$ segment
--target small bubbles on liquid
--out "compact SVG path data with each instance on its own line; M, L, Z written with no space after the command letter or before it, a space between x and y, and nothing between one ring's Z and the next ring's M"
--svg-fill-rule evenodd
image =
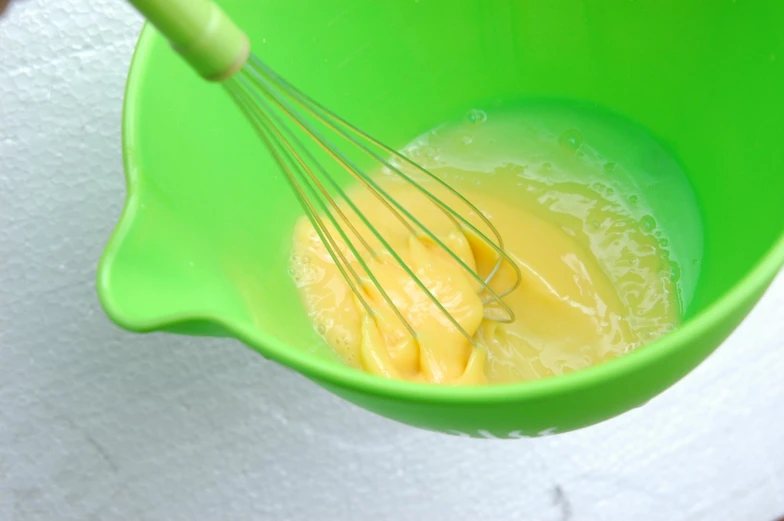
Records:
M600 227L600 223L596 220L592 220L594 221L591 221L590 225L593 230L598 230Z
M484 123L487 119L487 115L484 111L477 109L472 109L466 114L466 118L469 123L474 124L479 124Z
M610 196L612 196L614 193L614 189L610 187L608 187L605 192L605 195Z
M437 160L439 157L439 149L436 148L431 146L428 146L422 149L425 156L426 158Z
M637 203L638 201L638 196L636 195L631 195L628 199L629 203L633 205Z
M678 263L677 263L673 261L670 262L671 278L673 282L677 282L680 280L681 274L681 269Z
M553 168L551 163L547 162L541 164L541 171L544 173L548 173L552 172Z
M672 324L663 324L659 329L661 334L663 335L671 332L675 330L675 326Z
M317 330L319 334L324 334L326 330L326 329L324 325L318 325Z
M561 145L571 150L575 151L581 146L583 142L583 138L581 133L574 129L570 129L563 133L558 140Z
M463 135L460 140L463 145L469 145L473 143L473 137L467 135Z
M667 247L669 244L669 240L665 238L661 238L659 241L659 245L662 247Z
M691 260L692 265L697 265L699 263L698 258L697 260L696 258Z
M641 228L645 231L650 232L655 229L657 224L654 218L650 215L646 215L641 218L639 223Z
M603 167L604 171L608 173L612 172L615 168L617 163L613 162L606 162Z

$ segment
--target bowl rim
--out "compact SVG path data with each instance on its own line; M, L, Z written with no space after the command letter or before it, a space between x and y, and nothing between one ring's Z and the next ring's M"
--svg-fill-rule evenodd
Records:
M674 331L652 343L618 358L570 374L534 381L478 386L448 386L384 379L335 362L323 360L259 330L207 312L165 316L147 320L139 320L124 314L113 298L109 281L112 264L119 246L132 225L141 190L139 173L135 165L135 134L137 126L137 109L139 94L144 88L149 56L163 48L163 41L149 24L145 23L137 42L129 69L123 104L122 129L122 151L127 193L122 213L101 258L97 275L97 288L104 311L117 325L134 332L151 332L182 321L201 320L212 322L222 327L233 336L262 355L321 383L378 396L436 404L474 404L520 402L577 391L625 374L631 374L684 348L717 325L728 320L738 305L763 292L771 283L784 262L784 233L744 276L709 306Z

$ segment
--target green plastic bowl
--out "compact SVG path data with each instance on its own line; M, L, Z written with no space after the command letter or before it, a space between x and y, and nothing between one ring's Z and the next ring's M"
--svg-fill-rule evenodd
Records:
M98 275L98 293L107 313L118 325L135 332L158 331L237 338L266 357L295 370L355 404L395 420L426 429L479 437L521 437L574 430L606 419L643 404L687 374L727 337L754 305L784 262L784 38L784 1L683 1L517 0L510 2L427 0L233 1L221 3L250 34L257 55L321 102L394 147L476 105L501 98L551 97L591 102L635 120L656 135L680 159L695 189L703 218L705 254L698 286L683 327L657 342L621 358L581 372L535 382L473 388L455 388L386 380L344 367L316 337L287 274L291 229L300 209L263 145L220 87L202 82L149 26L142 33L129 75L124 114L123 141L128 192L124 213L102 257Z

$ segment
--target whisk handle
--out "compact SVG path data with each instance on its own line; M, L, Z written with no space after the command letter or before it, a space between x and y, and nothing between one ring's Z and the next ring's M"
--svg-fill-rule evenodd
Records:
M228 78L241 69L246 62L250 51L249 39L218 5L209 0L128 0L138 10L170 41L172 45L201 76L212 81L221 81Z

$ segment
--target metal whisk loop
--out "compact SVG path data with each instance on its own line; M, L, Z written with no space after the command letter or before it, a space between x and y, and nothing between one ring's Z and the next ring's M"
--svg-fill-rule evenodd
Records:
M372 284L414 338L418 335L381 285L344 228L355 237L373 258L379 260L377 254L344 212L320 180L326 180L337 195L355 214L395 261L462 335L474 345L473 338L430 291L342 189L341 185L315 157L286 122L286 116L336 162L378 197L379 201L416 236L427 236L463 268L491 297L489 302L496 301L506 314L507 318L487 317L500 322L514 321L514 313L502 299L519 285L521 277L519 269L503 249L503 242L496 228L473 204L442 180L401 154L370 137L332 113L289 84L257 59L252 58L242 72L225 84L231 95L249 118L280 166L318 236L352 291L369 314L375 315L363 289L368 283ZM328 129L352 143L360 150L409 182L445 213L456 226L471 231L497 253L500 259L485 280L430 230L380 186L295 109L287 100L291 100ZM368 143L414 167L439 183L473 210L497 237L498 245L461 215L369 147ZM505 260L516 271L515 285L500 294L488 285ZM324 218L333 226L364 273L358 273L332 234ZM283 113L283 118L275 111L274 106Z
M258 112L242 94L230 88L231 95L250 119L286 175L288 181L325 248L367 313L374 317L374 312L360 289L365 283L357 273L327 230L322 220L310 201L314 199L318 200L323 214L327 216L363 270L387 303L412 336L416 338L417 334L376 279L364 260L338 223L323 200L318 197L314 187L305 179L305 175L314 180L321 193L355 233L366 248L373 253L371 248L356 230L317 179L307 164L278 129L272 123L268 117ZM304 184L311 193L311 198L307 197L296 177L304 179ZM301 146L297 137L291 134L290 139ZM313 159L307 149L302 147L306 155ZM263 100L259 100L264 108L268 108ZM323 171L320 163L314 162Z
M490 300L482 303L497 302L505 313L506 317L495 315L493 319L500 322L512 322L515 318L513 312L495 291L489 287L488 281L484 280L434 234L406 209L401 205L370 177L319 132L309 125L284 101L278 98L268 84L262 80L254 82L257 88L272 98L273 102L295 121L295 123L320 145L322 149L346 169L378 198L381 203L415 236L419 234L401 214L402 213L439 246L491 295ZM356 208L334 180L329 176L330 181L350 204L356 213L384 245L393 257L414 280L437 304L441 308L440 304L411 272L409 268L383 238ZM325 119L325 124L344 138L349 140L372 157L386 166L393 167L353 138L342 132ZM438 202L441 209L449 208L431 194L430 199ZM502 260L500 258L490 276L494 275L500 267ZM307 105L303 105L311 114L316 115ZM426 192L422 187L415 185L422 193ZM447 213L457 226L460 225Z
M304 152L318 165L322 173L339 192L341 196L352 208L367 227L405 272L430 299L450 322L470 343L475 344L474 339L446 309L443 305L422 282L388 242L356 207L326 170L303 147ZM337 224L326 205L319 199L325 212L329 215L333 224L359 261L371 282L413 336L418 338L415 332L365 263L341 228ZM243 86L244 93L252 96L262 109L266 111L282 130L274 129L274 133L283 143L277 145L289 147L292 141L302 147L302 144L293 132L273 111L269 110L269 105L241 78L237 81ZM322 193L326 193L318 178L307 165L300 155L292 150L292 154L296 159L300 169L305 171L312 182L317 185ZM302 128L313 138L320 142L324 139L317 132L307 128ZM346 219L333 199L327 195L330 206ZM327 140L323 147L339 162L341 160L333 154L334 150ZM376 255L362 238L363 243L374 256ZM360 237L361 236L352 225L351 229ZM313 194L317 195L312 186L308 183ZM324 235L329 236L325 229L321 229ZM341 162L346 169L351 167ZM312 220L313 226L319 226ZM288 134L288 138L284 137L283 133Z
M417 232L401 214L402 213L418 226L420 230L438 245L490 294L490 299L483 299L483 305L495 301L506 314L505 318L494 315L491 319L501 322L511 322L515 320L514 313L501 298L510 293L519 286L521 275L519 269L502 248L503 242L496 228L472 203L442 180L409 159L370 137L332 113L281 78L262 62L254 58L255 63L263 74L270 77L270 82L277 86L307 112L342 137L350 141L361 150L377 161L402 177L435 204L459 227L468 228L494 250L500 256L487 278L483 279L426 227L360 169L335 147L327 141L294 111L291 106L277 95L271 85L262 78L256 77L257 71L248 70L251 81L268 96L327 152L370 190L388 210L416 236ZM339 128L332 120L338 121L342 126L358 136L405 161L438 182L461 200L479 216L493 232L498 239L500 246L496 244L464 217L416 182L398 168L386 161L354 137ZM490 282L505 261L515 270L515 283L500 295L489 286Z
M292 169L292 165L300 165L293 156L291 150L281 150L284 139L274 139L281 136L270 123L268 119L254 111L245 98L238 96L232 91L232 96L246 114L285 173L288 181L325 247L331 257L339 259L336 263L343 276L352 287L352 290L357 291L353 281L361 282L360 278L334 240L329 234L325 233L326 228L318 213L311 202L314 199L318 200L324 213L335 226L335 220L331 213L326 211L326 207L321 199L307 196L301 185L297 181L294 176L302 173ZM348 242L348 246L355 255L363 268L367 270L362 259L356 252L352 244ZM363 304L367 311L372 312L371 307L363 300ZM304 184L309 191L313 193L313 187L308 184ZM351 273L350 278L344 269ZM341 263L346 265L345 269Z
M303 108L325 125L353 143L362 150L414 186L432 202L440 207L450 218L459 222L461 227L467 228L486 243L498 254L499 259L494 268L484 281L486 286L497 273L504 261L511 266L515 273L515 281L512 286L499 294L489 288L485 288L498 300L518 288L522 278L519 267L504 250L502 237L490 220L471 202L442 179L404 155L367 134L330 111L281 77L265 64L252 55L250 62L272 80L288 91L287 94ZM472 223L393 164L384 159L338 127L335 123L357 136L363 139L426 175L455 196L476 214L492 232L498 244L490 239ZM299 120L295 112L288 109L287 113ZM361 176L367 177L364 172L358 171ZM426 232L427 228L421 227ZM465 266L468 271L473 272Z

